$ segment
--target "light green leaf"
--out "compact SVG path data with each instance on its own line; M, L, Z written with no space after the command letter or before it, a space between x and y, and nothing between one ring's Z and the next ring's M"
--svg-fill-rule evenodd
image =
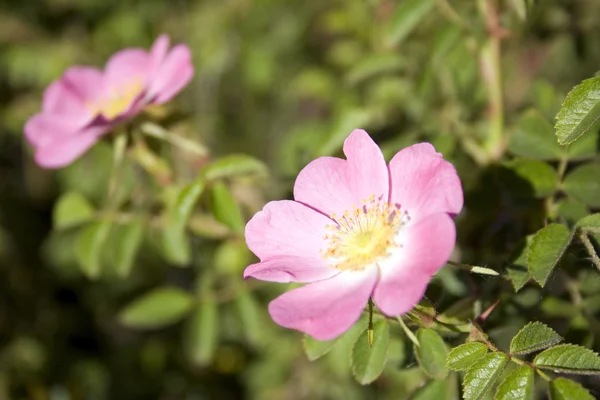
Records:
M463 396L464 400L481 400L495 383L500 376L508 360L506 354L498 352L494 352L486 355L474 364L467 372L464 377L463 384Z
M194 298L186 292L180 289L172 287L165 287L155 289L138 298L124 308L119 314L119 319L124 325L135 328L157 328L172 324L180 320L190 312L194 304Z
M581 166L580 166L568 174L564 180L563 184L563 188L566 193L576 199L581 201L589 206L596 207L600 207L600 164L586 164Z
M336 342L336 340L322 341L318 341L314 339L308 335L305 335L303 341L303 347L306 355L310 362L318 359L328 353Z
M242 324L244 333L249 343L253 344L257 344L261 343L264 336L264 327L261 326L262 320L260 317L259 305L253 295L248 290L244 289L238 289L238 293L235 302L238 312L239 318Z
M209 164L203 168L200 175L207 180L214 180L243 175L266 175L268 171L266 165L260 160L244 154L233 154L221 158Z
M127 277L132 269L139 248L142 242L144 232L145 222L141 217L128 222L128 223L114 226L109 242L111 245L111 259L114 264L114 268L120 277Z
M418 362L423 371L429 376L435 379L444 379L448 374L448 368L446 365L446 358L448 354L448 349L446 344L439 334L434 329L424 329L422 328L417 331L416 335L420 345L419 347L414 346L414 352Z
M198 309L194 313L188 326L185 344L188 356L192 362L199 366L204 366L210 363L218 346L219 336L219 320L217 304L212 297L208 296L202 300Z
M532 368L525 365L516 369L507 376L498 386L494 400L533 400L534 388L534 373Z
M550 400L594 400L594 398L585 388L575 381L566 378L560 377L550 382L549 388Z
M584 347L572 344L563 344L548 349L537 355L533 361L534 365L540 368L549 369L556 371L575 374L600 374L600 358L596 353L589 349Z
M554 168L543 161L519 158L508 162L504 164L513 171L519 177L528 182L533 190L533 195L538 198L542 198L552 195L557 190L559 180L558 175Z
M550 347L562 341L564 339L552 329L540 322L530 322L521 329L512 339L510 345L510 352L514 354L526 354Z
M543 287L553 269L558 263L571 240L572 234L566 226L559 224L550 224L537 232L534 237L527 256L527 266L533 278Z
M582 160L592 158L596 155L598 146L598 136L599 136L597 132L590 132L590 133L581 137L580 139L569 145L568 144L567 153L568 159L572 161L578 160Z
M406 0L398 3L397 7L386 28L385 41L386 45L390 47L396 46L402 42L419 24L424 16L429 12L435 3L435 0Z
M368 334L368 330L364 331L355 343L352 353L352 371L355 378L358 382L364 385L372 382L379 377L385 366L387 359L387 354L389 343L389 325L386 319L377 321L373 325L373 339L372 346L369 345Z
M538 110L529 110L522 114L518 122L516 130L511 137L509 145L509 150L516 155L543 160L552 160L561 158L564 153L564 149L557 143L552 125L547 120Z
M581 219L576 223L576 227L583 230L587 231L596 232L600 232L600 213L596 213L587 216Z
M53 227L58 230L65 229L81 224L90 220L93 218L95 212L94 208L91 204L81 193L75 192L66 192L60 196L55 205L53 211Z
M525 241L520 243L513 251L513 253L510 258L513 260L507 267L507 275L513 285L516 293L530 280L531 276L527 266L527 258L531 244L533 241L534 235L526 235Z
M487 353L488 349L486 345L480 342L468 342L470 343L463 344L452 349L448 354L446 361L448 367L453 370L459 371L468 369L473 364Z
M103 248L106 241L111 230L112 225L111 221L103 220L102 221L91 223L79 234L76 245L76 258L82 270L87 277L94 280L100 276L102 266L101 259Z
M230 228L234 231L242 234L244 231L245 222L238 205L235 201L228 188L224 182L219 181L214 183L210 190L211 208L213 214L217 220Z
M559 112L556 117L558 122L555 124L556 134L559 144L564 145L572 143L585 133L590 130L595 123L600 117L600 77L596 77L585 80L572 89L566 97Z

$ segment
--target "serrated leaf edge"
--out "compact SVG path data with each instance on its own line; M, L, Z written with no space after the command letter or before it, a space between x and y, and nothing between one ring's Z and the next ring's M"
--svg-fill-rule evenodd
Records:
M538 321L532 321L525 325L512 339L510 344L511 352L510 354L521 355L532 353L537 351L543 349L553 346L563 341L564 339L550 327L543 323ZM540 325L548 329L555 333L558 337L554 340L547 342L542 343L537 346L529 347L523 350L519 351L512 351L512 344L515 338L516 338L526 329L534 325Z

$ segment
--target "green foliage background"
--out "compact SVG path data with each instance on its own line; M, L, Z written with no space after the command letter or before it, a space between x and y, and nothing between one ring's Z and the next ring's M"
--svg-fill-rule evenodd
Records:
M498 300L499 304L481 326L497 346L508 352L511 339L528 321L543 320L569 342L600 350L600 273L593 265L599 221L573 231L576 222L600 207L600 174L597 125L567 149L556 144L553 119L571 88L600 70L600 2L593 0L454 0L310 0L299 2L272 0L6 0L0 3L0 399L171 399L248 398L265 399L460 398L458 377L444 366L428 372L422 361L440 356L416 352L398 324L386 329L387 358L381 377L368 387L355 382L349 360L360 329L341 338L323 359L308 361L300 334L277 327L266 313L266 304L287 286L241 280L243 268L254 260L243 243L243 224L268 200L290 197L295 174L308 162L321 155L339 155L342 142L354 127L367 129L388 158L405 145L428 140L457 166L465 190L466 208L457 219L459 237L454 260L499 270L500 278L483 277L448 266L431 282L427 297L448 322L471 321ZM39 109L42 90L72 64L102 65L113 52L129 46L149 47L157 35L164 32L191 47L196 73L192 84L167 107L151 117L170 131L209 148L208 158L154 139L136 143L122 167L118 188L107 197L115 138L109 137L76 163L55 173L36 168L22 134L23 122ZM598 397L600 382L592 376L578 380ZM465 337L446 331L443 338L453 346L463 343ZM304 343L314 359L330 349ZM367 384L379 367L376 361L360 380ZM541 384L534 389L541 399L547 389ZM542 239L531 236L546 226ZM181 206L187 195L191 206Z

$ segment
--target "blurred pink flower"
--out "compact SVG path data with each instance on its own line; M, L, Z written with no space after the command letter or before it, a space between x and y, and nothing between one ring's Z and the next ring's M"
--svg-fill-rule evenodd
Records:
M165 103L173 97L189 83L193 75L194 71L191 61L190 49L185 45L177 45L169 51L169 38L163 34L155 42L149 52L139 48L132 48L119 51L109 59L103 71L94 67L76 66L70 68L47 88L43 97L42 111L29 119L24 128L26 138L35 149L35 161L41 166L48 168L59 168L71 163L86 151L103 135L111 131L117 124L138 114L148 105Z
M387 166L379 148L364 130L354 130L346 140L343 149L348 160L331 157L321 157L311 162L299 173L294 188L294 201L285 200L270 202L250 220L246 227L246 240L250 249L260 258L260 262L247 267L243 276L269 281L311 283L283 294L269 304L269 311L274 321L282 326L304 332L319 340L333 339L347 330L357 321L371 296L381 312L389 316L401 315L412 309L422 298L430 279L447 261L455 245L456 232L452 217L462 210L463 194L460 180L453 166L428 143L415 144L398 152Z

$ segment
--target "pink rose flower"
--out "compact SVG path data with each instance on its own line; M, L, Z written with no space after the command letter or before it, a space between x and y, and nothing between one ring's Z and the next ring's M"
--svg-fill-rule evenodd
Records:
M381 151L364 130L354 130L346 140L343 149L348 160L331 157L321 157L311 162L299 173L294 188L294 200L271 201L247 223L246 230L247 245L261 261L247 267L243 276L268 281L310 283L281 295L269 304L270 315L277 324L304 332L319 340L331 340L347 330L359 319L370 297L382 313L391 316L401 315L411 310L422 298L430 279L447 261L455 245L456 233L452 217L462 211L463 194L460 180L454 167L428 143L415 144L398 152L387 166Z
M169 50L169 38L163 34L155 42L149 52L139 48L132 48L119 51L110 58L103 71L94 67L78 66L71 67L45 90L43 97L42 111L29 119L24 128L26 138L35 149L35 160L40 166L48 168L58 168L69 164L83 154L103 135L109 132L118 124L138 114L148 105L165 103L173 97L190 82L194 71L191 61L190 49L184 45L178 45Z

